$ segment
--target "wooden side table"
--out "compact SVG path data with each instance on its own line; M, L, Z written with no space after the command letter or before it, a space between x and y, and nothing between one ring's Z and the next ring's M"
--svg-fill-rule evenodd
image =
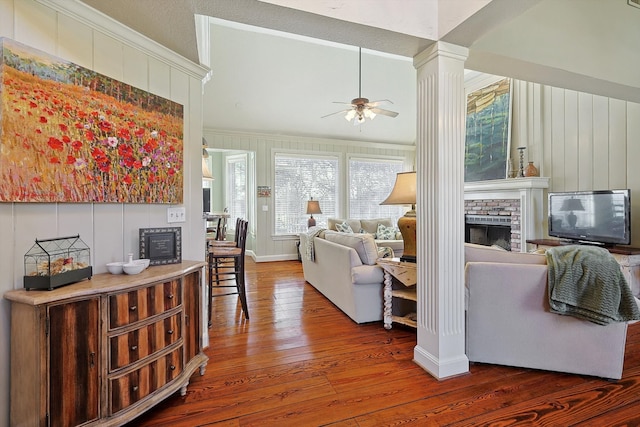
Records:
M384 271L383 311L384 321L384 327L391 330L392 322L403 324L414 328L418 325L415 319L417 304L416 305L417 297L416 291L417 275L416 264L409 262L403 262L398 258L379 258L376 262ZM399 300L410 301L409 308L395 314L393 312L393 304L394 298ZM394 290L393 281L394 276L399 284Z

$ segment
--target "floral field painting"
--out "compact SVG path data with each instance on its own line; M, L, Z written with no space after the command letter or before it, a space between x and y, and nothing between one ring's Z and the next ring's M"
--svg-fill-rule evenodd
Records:
M0 60L0 202L50 202L183 203L183 106L179 104L5 38L0 38L2 54Z

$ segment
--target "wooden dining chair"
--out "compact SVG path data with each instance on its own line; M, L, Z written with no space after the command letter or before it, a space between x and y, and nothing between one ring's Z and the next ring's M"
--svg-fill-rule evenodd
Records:
M212 303L214 297L230 295L238 295L246 319L249 320L249 314L246 295L245 264L245 255L246 241L248 226L248 221L244 220L237 221L236 240L233 245L217 245L218 241L212 242L208 249L208 283L209 289L208 326L212 327ZM217 292L221 288L230 289L228 292ZM233 280L233 284L226 283Z
M208 240L208 247L217 246L235 246L237 245L239 230L240 232L240 225L243 220L241 217L236 219L234 240L231 241L222 239L222 240L217 238Z

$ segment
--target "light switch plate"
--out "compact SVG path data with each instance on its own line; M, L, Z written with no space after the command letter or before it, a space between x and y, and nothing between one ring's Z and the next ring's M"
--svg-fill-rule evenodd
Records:
M167 223L185 222L186 220L186 208L184 207L172 207L167 209Z

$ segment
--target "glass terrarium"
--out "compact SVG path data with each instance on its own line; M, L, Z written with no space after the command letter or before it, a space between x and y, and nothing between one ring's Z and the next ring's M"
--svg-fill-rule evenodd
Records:
M34 289L46 289L51 290L55 288L92 277L92 268L90 264L90 248L77 236L64 237L40 240L36 239L34 244L24 257L25 274L24 279L24 286L27 290Z

